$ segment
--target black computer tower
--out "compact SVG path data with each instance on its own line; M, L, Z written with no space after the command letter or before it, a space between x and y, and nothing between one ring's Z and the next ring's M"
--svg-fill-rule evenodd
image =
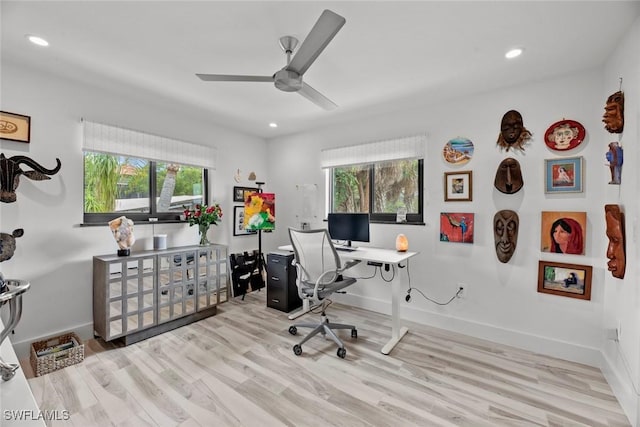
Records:
M292 263L294 257L292 253L281 251L275 251L267 254L267 307L273 308L285 312L289 312L301 306L303 301L299 298L296 283L296 270Z

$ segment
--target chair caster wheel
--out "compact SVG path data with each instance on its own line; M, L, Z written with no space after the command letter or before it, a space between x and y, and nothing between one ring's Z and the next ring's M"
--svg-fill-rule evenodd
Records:
M296 344L293 348L293 351L296 356L298 356L302 354L302 349L300 345Z
M337 356L343 359L346 357L346 349L342 348L338 348L337 352Z
M357 331L356 329L352 329L351 332L351 337L353 338L357 338L358 334L357 335Z
M294 326L289 327L289 330L288 330L291 335L296 335L297 333L297 328Z

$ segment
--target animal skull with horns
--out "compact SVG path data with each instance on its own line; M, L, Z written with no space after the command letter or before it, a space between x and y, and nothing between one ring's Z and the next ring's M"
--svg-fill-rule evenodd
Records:
M16 201L16 195L15 191L19 184L20 174L32 180L47 180L51 178L47 175L54 175L61 169L61 161L56 157L57 166L53 169L47 169L29 157L23 156L15 156L8 158L2 152L0 155L0 202L11 203ZM33 169L25 171L21 169L21 165L25 165Z

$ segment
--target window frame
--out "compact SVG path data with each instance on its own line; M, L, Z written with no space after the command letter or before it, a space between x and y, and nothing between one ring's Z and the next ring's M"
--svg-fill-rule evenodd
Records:
M369 213L371 223L384 223L403 224L424 225L424 159L420 158L418 159L418 213L407 213L406 223L399 223L396 221L397 213L377 213L373 212L374 207L375 181L375 165L389 162L387 161L375 162L366 164L369 174L369 179L370 183L369 188L369 211L363 213ZM347 167L348 165L343 166L337 166L329 168L329 199L328 210L330 214L334 212L334 169ZM398 159L390 161L400 161L409 159Z
M88 152L94 152L89 150L83 150L83 193L82 197L83 213L83 224L90 225L103 225L115 218L123 215L135 222L164 223L183 222L187 222L180 219L181 212L157 212L157 205L156 201L158 185L157 180L157 163L168 163L147 159L141 159L149 162L149 208L150 212L146 213L140 212L119 212L97 213L90 213L84 212L84 192L86 181L84 162L84 154ZM203 174L203 198L204 204L209 205L209 193L208 189L209 185L209 169L202 166ZM115 156L119 154L109 154Z

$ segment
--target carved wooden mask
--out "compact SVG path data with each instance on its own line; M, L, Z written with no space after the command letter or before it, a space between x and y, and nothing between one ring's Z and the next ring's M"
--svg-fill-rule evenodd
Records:
M517 242L519 223L519 218L516 212L511 210L500 210L494 216L494 237L496 254L500 262L507 263L513 255L516 248Z
M494 182L494 186L503 193L508 194L513 194L519 191L523 186L523 178L519 162L514 158L507 158L501 162L497 169Z
M624 214L621 210L619 205L610 204L605 206L606 234L609 240L606 255L609 260L607 264L609 270L613 276L620 279L624 278L626 265L625 246L625 231Z
M520 113L515 110L511 110L504 114L501 123L501 130L496 144L502 149L508 151L512 148L523 151L526 144L530 139L532 135L523 125L523 119Z
M621 90L608 97L605 107L604 106L605 112L602 121L604 122L606 130L611 133L622 133L624 126L624 94Z

